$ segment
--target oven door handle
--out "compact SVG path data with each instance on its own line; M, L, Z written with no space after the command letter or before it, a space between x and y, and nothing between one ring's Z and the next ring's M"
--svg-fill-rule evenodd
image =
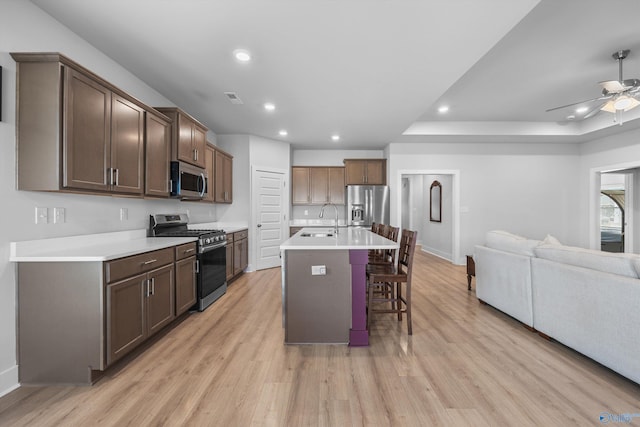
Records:
M214 245L205 247L201 247L199 250L200 255L201 254L212 251L213 250L221 248L226 246L226 241Z

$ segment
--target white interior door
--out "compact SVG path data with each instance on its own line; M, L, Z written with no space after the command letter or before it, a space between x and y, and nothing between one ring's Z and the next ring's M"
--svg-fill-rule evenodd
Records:
M284 210L285 202L285 173L256 169L253 174L254 206L255 229L256 269L258 270L280 266L280 244L284 241L285 235L286 214Z

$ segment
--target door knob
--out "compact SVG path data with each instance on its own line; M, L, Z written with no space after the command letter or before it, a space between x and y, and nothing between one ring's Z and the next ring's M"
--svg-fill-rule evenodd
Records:
M257 224L257 226L259 229L262 225L263 224Z

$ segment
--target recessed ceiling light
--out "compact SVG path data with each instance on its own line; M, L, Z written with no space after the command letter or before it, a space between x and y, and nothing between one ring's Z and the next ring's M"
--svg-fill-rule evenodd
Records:
M273 103L265 103L264 105L264 109L268 111L274 111L276 107L275 106Z
M280 136L284 136L283 137L288 135L288 134L287 130L280 130L279 133Z
M336 134L335 134L331 136L331 139L336 142L340 140L340 136Z
M588 111L588 107L584 106L582 107L580 107L575 110L575 112L581 114L579 113L583 113L587 111Z
M575 115L570 115L565 118L568 120L573 120L575 119Z
M234 57L240 62L248 62L251 60L251 56L249 52L243 49L237 49L233 51L233 52Z
M438 108L438 112L443 114L448 112L449 111L449 107L445 105L446 106L441 106Z

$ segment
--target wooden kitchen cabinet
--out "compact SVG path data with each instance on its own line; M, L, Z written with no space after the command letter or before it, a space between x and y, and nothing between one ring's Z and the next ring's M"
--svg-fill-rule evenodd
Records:
M106 293L106 338L107 364L110 364L122 357L175 318L174 253L173 247L118 259L105 263Z
M155 114L147 111L145 123L146 133L145 168L145 196L160 197L169 197L170 193L169 182L170 171L171 141L170 136L171 125L170 121L159 114Z
M196 275L197 273L195 252L196 254L196 242L176 247L175 277L176 275L175 285L176 316L180 315L188 310L196 304L197 297L196 290Z
M62 55L54 53L12 53L17 69L17 188L23 190L78 192L100 194L121 194L142 196L145 191L145 116L158 113L85 68ZM149 195L157 195L153 184Z
M207 128L187 113L178 108L172 107L156 107L157 110L172 119L171 138L172 153L171 158L175 161L182 161L205 169L205 153Z
M214 199L216 203L232 203L233 199L233 156L217 148L215 150L215 167Z
M206 202L214 202L215 178L215 150L213 146L206 144L205 149L205 157L206 183L206 191L202 200Z
M345 185L386 185L386 159L344 159L345 169Z
M235 278L247 268L248 264L248 230L242 230L232 233L227 233L227 257L226 261L227 281L231 280Z
M321 205L327 203L344 204L345 186L345 167L292 167L292 205Z

